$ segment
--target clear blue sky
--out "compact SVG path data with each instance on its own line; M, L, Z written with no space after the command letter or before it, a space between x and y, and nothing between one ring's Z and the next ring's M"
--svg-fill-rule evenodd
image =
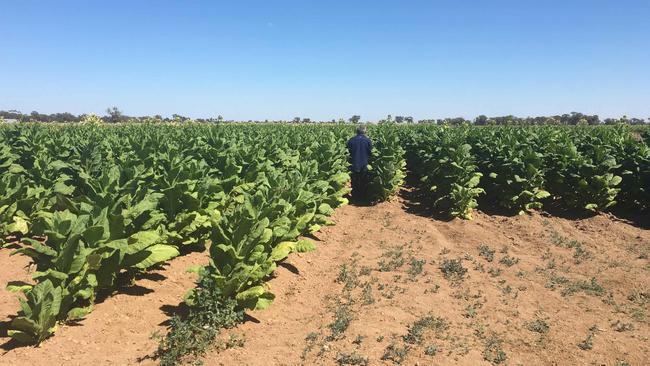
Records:
M326 120L360 114L363 120L380 118L388 114L428 118L513 114L521 116L566 113L576 111L610 117L626 114L631 117L650 117L650 0L586 0L308 1L52 1L0 0L0 109L43 112L101 113L113 104L129 115L177 113L195 118L222 115L228 119L290 119L297 116Z

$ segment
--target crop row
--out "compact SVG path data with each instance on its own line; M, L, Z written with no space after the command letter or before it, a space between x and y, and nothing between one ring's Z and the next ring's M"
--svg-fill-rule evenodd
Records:
M541 208L544 203L551 203L570 210L603 211L615 205L638 212L650 209L650 150L646 142L634 135L624 126L590 127L517 127L453 128L429 125L401 128L401 135L410 169L417 175L426 187L434 208L453 217L471 218L472 210L481 202L516 214Z
M348 174L343 141L346 131L334 128L271 126L167 126L71 127L30 125L2 129L0 143L0 228L2 237L13 234L21 238L14 253L30 256L35 264L32 283L11 282L8 287L23 294L20 312L10 325L9 334L20 343L39 343L53 333L59 323L84 317L91 311L98 292L110 293L115 290L121 278L157 266L182 253L203 248L210 241L210 264L200 270L202 284L205 278L225 297L236 299L239 307L264 308L274 297L261 282L289 252L311 250L311 242L295 241L298 236L330 223L328 217L335 208L346 202Z

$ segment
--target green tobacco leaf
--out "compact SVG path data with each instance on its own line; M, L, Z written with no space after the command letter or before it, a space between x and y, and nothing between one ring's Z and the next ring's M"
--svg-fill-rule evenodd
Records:
M134 265L135 268L144 269L148 268L153 266L167 261L179 255L180 253L178 249L174 246L162 244L158 244L148 247L145 251L149 253L148 256L138 263Z
M7 284L6 288L8 291L16 293L17 292L21 292L25 293L32 289L33 285L22 281L11 281Z
M313 251L317 248L316 247L312 241L304 239L298 241L295 245L295 251L300 252L308 252Z
M293 251L295 247L295 243L291 242L281 242L273 248L269 259L273 261L277 262L284 259Z
M236 295L236 299L239 305L244 308L255 310L261 310L267 308L272 302L275 297L274 295L267 291L265 287L261 286L254 286L245 291L241 292Z
M28 222L24 219L18 216L14 216L13 219L13 223L9 224L6 229L7 233L16 233L27 234L29 230L28 226Z
M54 193L56 193L61 194L67 196L71 195L75 191L75 187L67 185L64 182L58 181L55 184L53 189Z
M88 315L93 309L92 305L87 307L77 307L70 310L67 314L66 318L69 320L76 320L84 318L87 314Z
M36 332L26 332L15 330L8 330L7 332L8 336L17 341L18 343L27 345L30 344L34 344L38 342L37 338L31 334Z

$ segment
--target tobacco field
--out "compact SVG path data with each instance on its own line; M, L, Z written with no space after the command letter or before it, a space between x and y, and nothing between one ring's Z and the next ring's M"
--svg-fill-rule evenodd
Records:
M234 323L241 321L241 311L271 307L275 296L265 282L291 253L319 250L309 235L335 223L329 218L338 207L348 204L349 182L346 142L354 133L354 126L332 124L314 125L267 124L189 124L182 125L132 124L74 126L39 124L0 126L0 249L32 260L31 282L11 281L6 286L21 300L7 333L21 345L39 344L54 335L60 325L77 321L91 313L98 297L110 297L120 283L193 251L209 251L209 265L192 268L199 275L195 288L188 288L184 301L198 319L211 301L233 310ZM369 164L371 204L394 199L408 181L436 217L471 219L476 210L496 210L509 216L549 209L583 213L619 212L646 213L650 207L650 134L630 131L627 126L490 126L486 127L382 124L369 127L374 150ZM175 343L169 337L161 343L160 354L172 353ZM211 340L218 328L232 325L212 321L213 332L205 338ZM172 365L182 354L166 359Z

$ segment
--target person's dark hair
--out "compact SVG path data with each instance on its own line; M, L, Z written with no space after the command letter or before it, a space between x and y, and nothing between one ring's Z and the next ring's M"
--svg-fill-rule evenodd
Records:
M367 130L365 126L361 125L358 125L356 129L356 133L359 135L365 135Z

